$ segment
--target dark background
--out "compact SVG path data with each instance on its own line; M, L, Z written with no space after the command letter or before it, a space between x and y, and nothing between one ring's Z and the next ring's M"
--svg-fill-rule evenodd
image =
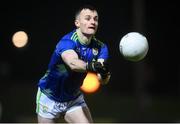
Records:
M59 39L65 34L74 29L74 11L80 6L84 4L89 3L97 7L99 14L99 29L97 33L97 37L108 44L110 51L110 68L112 72L112 76L108 85L102 86L95 94L85 94L87 102L92 112L95 122L178 122L180 118L180 103L179 99L180 95L180 82L179 51L178 44L179 40L178 1L162 1L140 0L125 0L117 1L113 0L109 1L105 0L82 0L70 1L66 0L42 1L12 1L7 1L0 4L0 92L0 99L1 107L0 118L1 122L36 122L35 105L35 100L38 80L44 73L46 69L52 52ZM136 63L125 60L120 54L119 49L119 41L125 34L133 31L139 32L147 37L149 45L149 50L145 59ZM18 30L23 30L28 34L29 40L28 44L25 48L18 49L14 47L11 41L12 35Z

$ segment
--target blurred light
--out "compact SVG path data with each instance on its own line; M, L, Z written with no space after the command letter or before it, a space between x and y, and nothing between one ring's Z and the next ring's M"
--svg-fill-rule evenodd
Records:
M94 73L88 72L83 82L83 85L81 86L81 90L85 92L86 93L92 93L96 92L99 88L100 87L100 83L98 79L98 76Z
M27 34L23 31L19 31L15 33L14 34L12 38L12 41L15 47L16 47L20 48L25 46L26 44L27 46L28 38Z

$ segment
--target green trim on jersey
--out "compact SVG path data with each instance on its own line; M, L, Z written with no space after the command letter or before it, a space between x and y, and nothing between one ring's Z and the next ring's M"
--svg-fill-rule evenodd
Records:
M76 30L71 37L70 39L76 42L78 39L79 43L80 41L79 35L78 37ZM97 44L101 46L101 47L105 44L103 42L99 40L94 36L91 38L98 43Z
M100 44L101 48L104 44L103 42L95 38L97 37L93 36L93 40L95 40L99 46Z
M78 40L78 36L76 30L71 37L70 39L74 41L77 41Z
M38 91L36 99L36 104L37 108L36 106L36 112L39 113L39 107L40 103L39 103L41 95L42 95L42 93L39 88Z

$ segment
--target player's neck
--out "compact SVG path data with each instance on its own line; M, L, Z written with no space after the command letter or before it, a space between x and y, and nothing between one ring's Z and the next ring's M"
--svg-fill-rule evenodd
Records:
M83 34L80 30L81 29L77 29L76 31L80 42L81 44L86 45L90 44L92 37L93 36L89 36L89 37Z

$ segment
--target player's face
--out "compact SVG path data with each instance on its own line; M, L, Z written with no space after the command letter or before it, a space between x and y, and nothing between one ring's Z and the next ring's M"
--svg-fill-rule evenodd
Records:
M80 12L79 16L75 22L75 25L78 26L76 27L81 29L79 30L83 33L82 34L90 36L94 35L96 33L98 26L98 15L97 11L93 11L88 9L84 9Z

